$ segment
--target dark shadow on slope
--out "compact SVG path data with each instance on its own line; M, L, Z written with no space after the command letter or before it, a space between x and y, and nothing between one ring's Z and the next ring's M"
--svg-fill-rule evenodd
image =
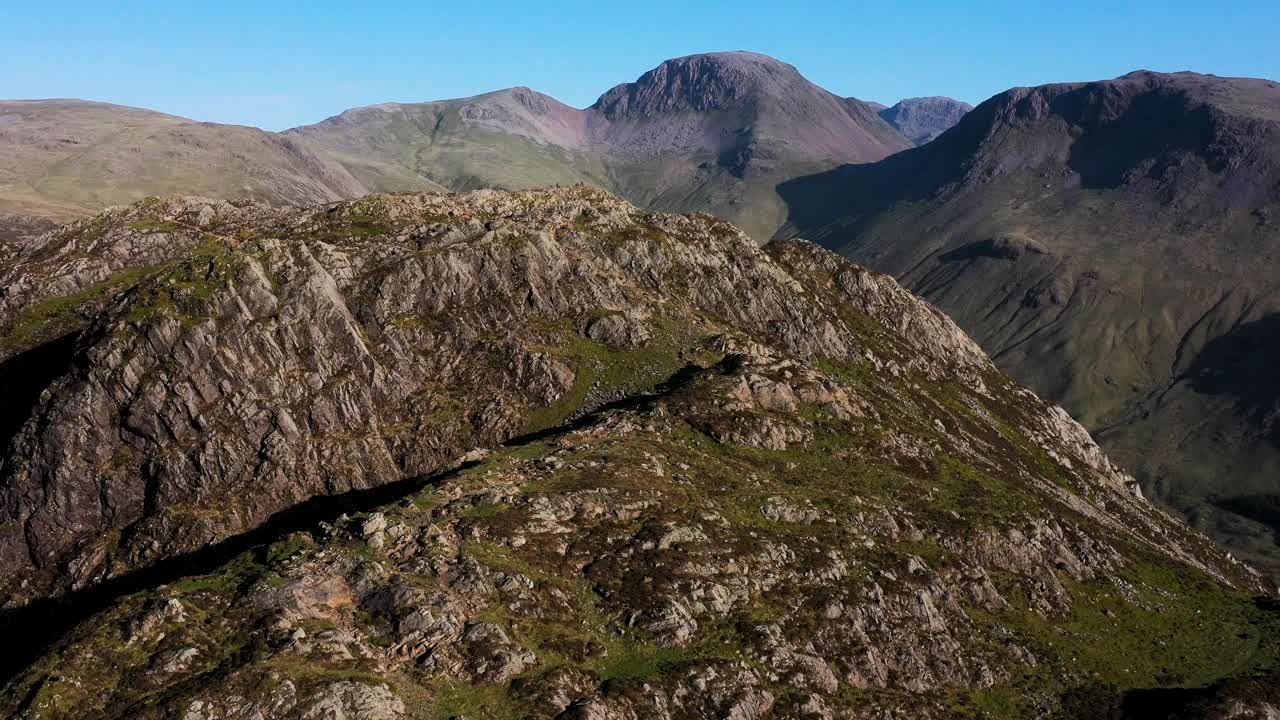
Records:
M788 208L787 224L781 235L806 237L834 250L844 246L863 222L901 202L921 201L935 197L949 186L960 182L995 122L999 95L969 112L954 126L932 141L922 146L905 150L874 163L845 165L829 171L795 179L779 184L775 189Z
M1238 715L1240 708L1255 709L1280 702L1280 675L1272 674L1254 677L1230 679L1202 688L1167 688L1134 690L1125 694L1118 717L1127 720L1207 720L1211 718L1244 717L1262 717L1262 715Z
M1209 502L1216 507L1262 524L1270 528L1280 543L1280 494L1254 494L1236 496L1225 498L1210 498Z
M57 378L65 373L73 365L75 349L80 333L70 333L9 358L0 363L0 452L7 452L11 441L29 417L42 392Z
M1165 678L1171 687L1136 688L1126 689L1109 684L1094 684L1074 688L1064 693L1060 712L1053 716L1073 720L1204 720L1231 716L1226 711L1240 703L1250 707L1257 707L1264 703L1280 703L1280 676L1274 668L1266 667L1253 670L1245 670L1200 687L1177 687L1178 678ZM1280 626L1280 600L1269 596L1258 596L1252 601L1257 610L1249 624L1248 632L1262 638L1272 638Z
M1087 189L1114 189L1137 179L1136 173L1159 180L1183 152L1204 155L1212 141L1212 118L1206 105L1195 106L1187 96L1175 88L1146 89L1141 86L1088 85L1054 98L1050 104L1050 110L1079 131L1079 139L1072 144L1067 165L1080 176L1081 186Z
M0 611L0 636L6 651L0 659L0 686L9 681L80 622L110 606L118 598L171 583L185 577L209 573L241 554L255 548L264 555L267 546L294 532L314 528L320 521L331 521L344 513L362 512L390 503L440 482L476 463L469 463L453 470L434 475L407 479L374 488L315 498L273 515L258 528L184 555L173 557L62 597L38 601L21 608Z
M642 409L657 399L667 396L708 370L700 366L691 364L685 366L648 392L627 396L593 408L587 409L560 425L519 435L505 442L504 447L525 445L586 427L597 421L601 415L616 411ZM721 372L732 372L731 364L736 362L731 358L727 358L712 369Z
M373 488L314 498L274 514L259 527L196 551L167 559L65 596L38 601L21 608L0 610L0 646L6 649L0 656L0 687L4 686L84 620L110 607L120 597L153 589L189 577L211 573L243 553L253 551L257 560L264 559L270 545L295 532L311 530L322 522L331 522L340 515L368 512L444 482L478 463L472 461L447 471L406 479ZM704 372L730 372L735 362L732 356L710 370L688 364L650 392L629 396L604 404L562 425L510 439L503 447L521 446L585 427L611 412L645 408L661 398L675 392Z
M1208 342L1194 360L1186 375L1195 391L1213 395L1229 395L1236 400L1238 410L1261 428L1267 423L1277 423L1276 415L1280 413L1280 347L1280 313L1275 313L1256 321L1241 325L1231 331ZM1280 448L1280 440L1273 431L1269 440Z

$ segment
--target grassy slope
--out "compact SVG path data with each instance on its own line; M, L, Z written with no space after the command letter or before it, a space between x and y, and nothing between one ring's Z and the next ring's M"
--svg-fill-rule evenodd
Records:
M1271 529L1217 505L1234 497L1275 495L1280 448L1258 429L1256 416L1243 410L1255 381L1244 380L1236 390L1201 392L1187 374L1205 372L1196 360L1230 328L1266 320L1280 312L1280 292L1255 269L1280 264L1276 246L1266 240L1268 229L1245 217L1223 219L1189 231L1162 208L1139 202L1119 191L1058 188L1062 167L1047 166L1002 179L952 205L901 205L870 224L844 252L887 270L952 316L1014 377L1057 401L1098 434L1104 447L1139 477L1147 491L1181 511L1254 562L1274 573L1280 569L1280 555ZM1028 252L1016 259L965 255L963 248L1001 234L1016 234L1041 244L1049 253ZM908 246L900 241L924 228L935 229L924 242Z
M315 203L363 194L364 188L336 163L328 162L277 135L254 128L198 122L141 109L71 100L0 101L0 212L42 215L62 221L87 215L100 208L176 191L227 198L248 197L272 202Z

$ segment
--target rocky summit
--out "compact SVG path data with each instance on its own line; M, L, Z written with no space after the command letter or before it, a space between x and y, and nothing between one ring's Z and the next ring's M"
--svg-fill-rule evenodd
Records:
M891 107L878 110L878 114L886 121L916 145L922 145L932 140L956 124L968 112L973 109L970 104L945 97L935 96L904 99Z
M0 544L6 647L0 713L15 718L365 718L641 718L1138 717L1153 710L1189 717L1272 717L1277 711L1280 617L1269 582L1148 502L1073 419L1005 376L955 324L894 282L800 239L761 246L714 217L655 214L593 189L572 187L537 191L380 195L303 210L182 197L152 198L24 241L0 278L0 378L7 399L0 428Z

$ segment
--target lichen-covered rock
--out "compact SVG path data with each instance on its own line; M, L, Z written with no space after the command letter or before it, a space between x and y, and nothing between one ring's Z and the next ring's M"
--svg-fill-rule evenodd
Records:
M405 704L386 685L341 681L324 686L301 712L302 720L400 720L405 717Z

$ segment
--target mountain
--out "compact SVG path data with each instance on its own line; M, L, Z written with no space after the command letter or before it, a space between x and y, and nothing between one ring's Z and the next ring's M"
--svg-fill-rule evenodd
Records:
M867 104L837 97L809 82L793 67L758 53L733 52L696 55L666 61L637 80L610 90L588 109L575 109L523 86L463 99L411 104L389 103L349 110L324 122L279 133L195 121L146 110L73 100L0 101L0 213L35 215L63 222L109 206L173 192L300 205L357 197L372 192L529 188L582 182L610 190L653 210L708 211L738 222L763 242L785 221L786 209L774 188L782 182L849 163L875 161L911 145Z
M45 218L36 216L0 214L0 264L9 262L22 246L38 237L42 234L56 228L57 224Z
M905 99L888 108L881 107L877 111L880 117L916 145L922 145L929 142L953 126L968 112L973 109L970 104L945 97L935 96Z
M787 235L802 235L896 277L956 319L1014 377L1065 407L1098 435L1104 447L1137 476L1146 490L1255 563L1279 573L1280 442L1276 385L1267 371L1277 360L1276 318L1280 316L1280 231L1280 84L1267 80L1137 72L1114 80L1012 89L980 105L935 141L874 164L848 167L788 184L781 191L793 208Z
M253 128L204 123L142 109L73 100L0 101L0 212L42 216L58 220L82 217L109 205L125 203L177 190L228 197L247 197L271 202L308 204L361 195L367 191L339 165L323 159L292 139Z
M582 112L527 88L514 88L464 99L416 104L389 103L350 110L317 124L286 131L286 135L314 146L343 165L372 190L380 192L425 189L467 190L484 188L515 189L582 182L600 185L609 182L599 159L585 150L586 127Z
M1116 716L1160 708L1192 716L1275 712L1280 616L1260 576L1143 499L1076 422L1006 377L952 321L893 282L802 240L759 245L714 217L652 214L592 188L574 187L513 193L379 195L307 209L178 197L148 200L67 225L26 245L4 271L0 381L7 382L0 487L5 656L0 713L19 718L521 718Z
M316 125L296 128L286 133L340 163L370 188L382 191L415 190L428 183L454 190L482 188L516 189L583 182L614 191L643 206L656 210L705 211L729 218L763 241L785 220L785 208L773 188L780 182L847 163L877 160L911 145L868 106L856 100L839 98L807 81L794 67L757 53L732 52L695 55L666 61L633 82L617 86L582 111L524 87L459 100L414 104L386 104L351 110Z
M632 83L621 85L604 94L592 107L595 142L606 145L619 154L645 156L679 151L697 156L716 157L728 169L740 175L758 166L768 167L767 156L757 156L757 149L768 149L797 160L820 161L843 158L848 162L868 162L903 148L901 137L874 119L874 112L857 100L841 99L807 81L794 67L757 53L736 52L695 55L667 61Z

